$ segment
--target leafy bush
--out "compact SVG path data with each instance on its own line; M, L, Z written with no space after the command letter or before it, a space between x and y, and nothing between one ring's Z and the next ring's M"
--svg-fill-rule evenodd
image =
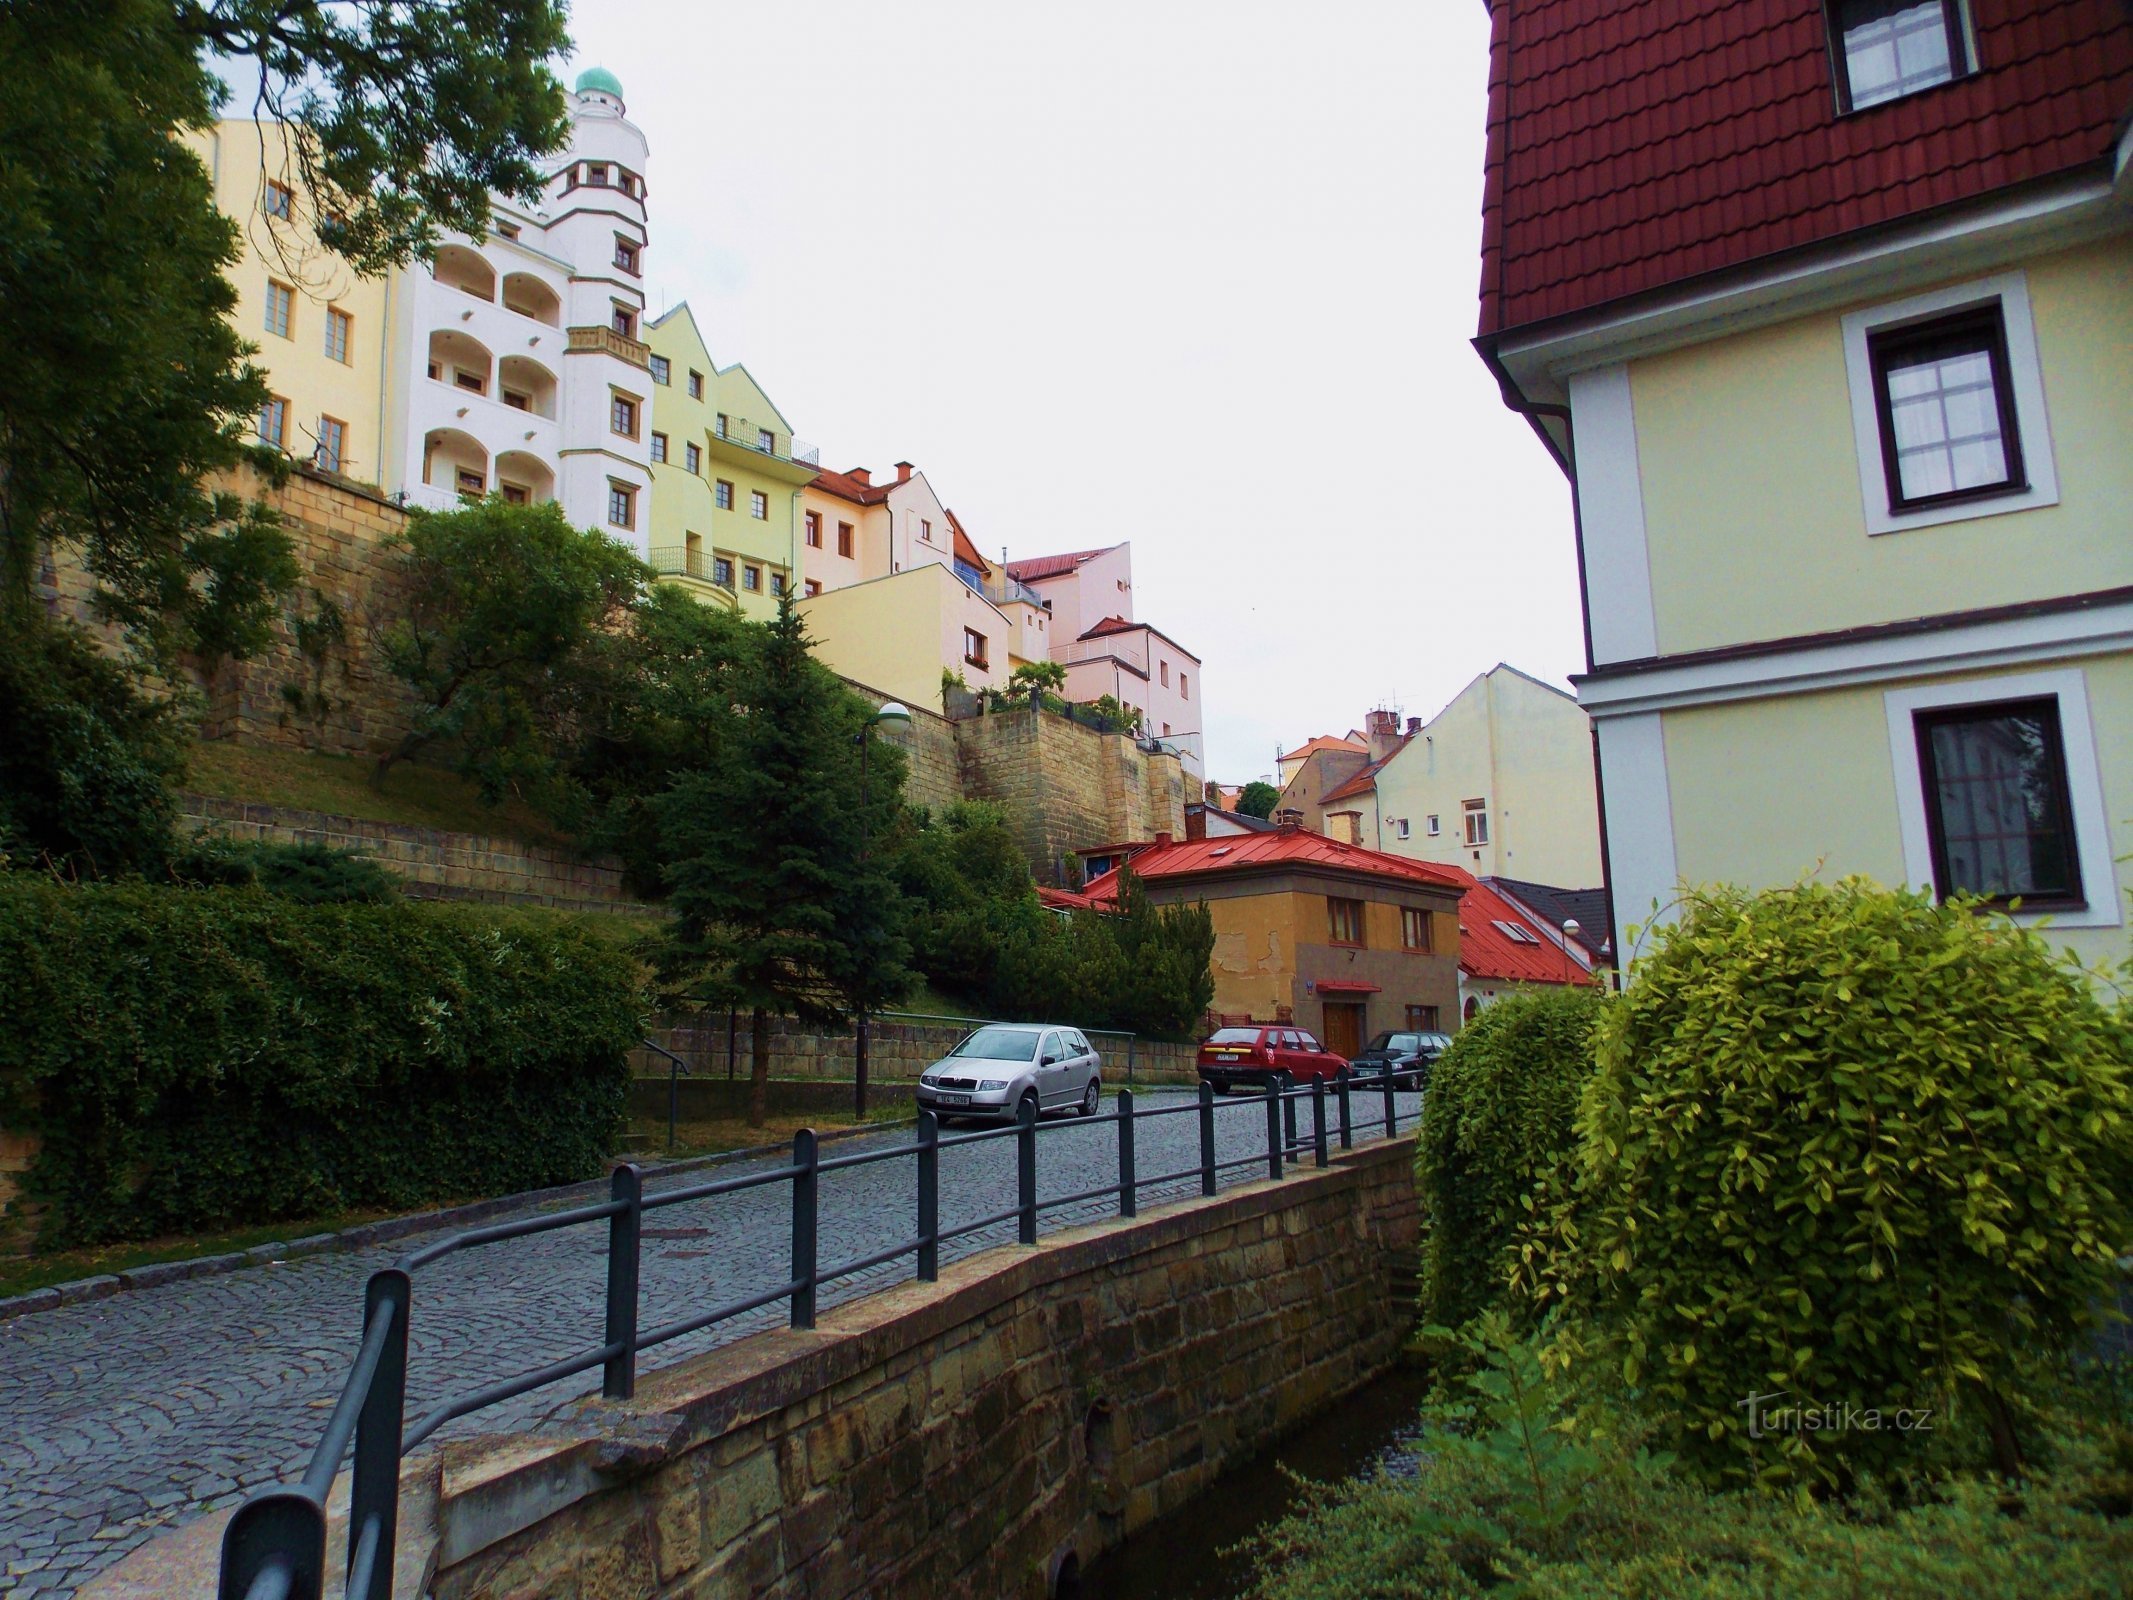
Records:
M2083 1343L2096 1305L2115 1288L2113 1260L2133 1242L2133 1098L2124 1025L2037 935L1985 914L1856 880L1763 892L1705 891L1688 897L1678 924L1661 930L1598 1030L1598 1067L1580 1111L1579 1197L1562 1226L1558 1283L1617 1343L1627 1379L1676 1409L1683 1450L1728 1478L1836 1482L1896 1458L1898 1435L1860 1429L1750 1436L1748 1396L1870 1407L1981 1405L2004 1471L2020 1468L2017 1361Z
M1416 1178L1427 1222L1421 1292L1423 1321L1455 1328L1505 1299L1520 1230L1530 1222L1535 1191L1570 1172L1578 1096L1593 1067L1593 1035L1603 1004L1595 989L1579 989L1558 994L1510 995L1466 1025L1431 1071L1418 1145Z
M101 653L85 632L26 606L0 608L0 791L0 862L19 866L50 865L70 874L101 876L156 872L164 866L173 840L171 782L183 767L186 730L173 703L144 696L133 673Z
M237 841L218 836L197 838L175 861L173 871L178 880L197 886L256 887L305 904L353 903L379 904L398 899L398 879L374 860L316 842Z
M642 1034L638 976L629 956L557 920L408 904L307 906L245 890L66 885L23 873L0 881L0 1123L40 1134L44 1148L27 1184L49 1206L39 1246L57 1248L295 1218L352 1207L396 1208L589 1177L600 1172L624 1106L627 1050Z
M1538 1351L1511 1338L1501 1312L1485 1318L1471 1404L1428 1411L1413 1477L1380 1476L1310 1491L1302 1507L1253 1540L1258 1569L1252 1600L1429 1600L1486 1595L1495 1600L1999 1600L2006 1596L2121 1597L2133 1562L2133 1531L2122 1495L2128 1438L2122 1414L2091 1424L2096 1397L2076 1393L2052 1421L2053 1469L2018 1487L1958 1475L1900 1505L1875 1494L1837 1505L1743 1490L1716 1492L1683 1475L1671 1458L1648 1450L1636 1415L1571 1396L1545 1373Z

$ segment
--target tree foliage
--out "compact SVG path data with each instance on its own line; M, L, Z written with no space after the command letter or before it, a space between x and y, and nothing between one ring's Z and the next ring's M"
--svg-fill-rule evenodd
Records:
M1578 1195L1561 1228L1555 1285L1614 1342L1628 1378L1678 1414L1683 1449L1715 1473L1770 1482L1836 1483L1895 1462L1905 1443L1890 1429L1752 1436L1744 1397L1771 1394L1875 1407L1979 1407L1992 1426L2003 1471L2021 1469L2019 1366L2026 1351L2047 1358L2083 1343L2133 1238L2133 1063L2124 1016L2106 1010L2081 972L2060 964L2041 936L1974 909L1850 880L1763 892L1712 889L1687 897L1679 921L1660 930L1598 1032L1598 1066L1579 1113Z
M596 530L573 529L558 504L515 505L495 496L448 513L413 512L400 543L380 645L385 664L415 695L417 710L407 735L377 760L380 779L390 766L440 743L491 800L508 791L540 791L559 781L571 734L563 724L585 706L585 676L597 669L602 637L618 629L645 591L649 572L626 548Z
M1280 799L1280 790L1270 783L1256 779L1243 786L1236 809L1238 814L1263 819L1269 818Z

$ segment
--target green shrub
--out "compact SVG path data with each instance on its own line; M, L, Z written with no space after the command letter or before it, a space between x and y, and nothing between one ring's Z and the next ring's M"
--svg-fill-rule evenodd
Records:
M198 886L256 887L305 904L353 903L380 904L398 899L398 879L379 863L354 853L315 842L236 841L214 835L197 839L177 857L172 870L179 881Z
M617 1130L628 1078L624 1052L642 1035L638 977L630 956L562 922L424 905L306 905L246 890L64 885L21 873L0 882L0 1125L34 1130L44 1143L27 1188L48 1206L39 1246L51 1249L281 1220L348 1208L398 1208L597 1175Z
M1529 1202L1538 1187L1570 1169L1578 1095L1593 1066L1593 1032L1604 1003L1597 990L1579 989L1556 994L1512 995L1483 1011L1458 1034L1431 1072L1418 1145L1416 1177L1427 1223L1420 1302L1424 1321L1454 1328L1505 1299L1519 1233L1532 1217Z
M2133 1107L2123 1026L2039 936L1994 917L1853 879L1754 894L1718 889L1688 896L1676 925L1660 930L1599 1027L1599 1065L1580 1109L1579 1197L1564 1224L1560 1283L1616 1343L1627 1379L1675 1409L1683 1450L1728 1478L1836 1482L1899 1458L1905 1444L1893 1431L1784 1432L1752 1439L1746 1399L1765 1394L1808 1405L1981 1407L2004 1471L2020 1466L2017 1363L2086 1343L2095 1306L2115 1288L2113 1260L2130 1242L2127 1186Z

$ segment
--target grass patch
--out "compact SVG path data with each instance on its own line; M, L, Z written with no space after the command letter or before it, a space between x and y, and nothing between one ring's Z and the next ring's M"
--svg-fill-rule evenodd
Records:
M0 1257L0 1297L21 1294L40 1288L159 1263L237 1252L270 1242L284 1242L351 1227L397 1214L385 1210L339 1212L324 1216L211 1233L171 1236L153 1240L78 1249L27 1257Z
M439 768L402 762L389 772L382 787L372 785L373 763L368 759L248 745L220 740L196 743L188 761L187 786L203 795L442 830L507 837L523 843L570 851L572 839L551 826L532 808L512 799L491 807L469 780Z
M848 1111L771 1112L762 1126L752 1126L743 1118L681 1120L677 1125L673 1156L677 1158L765 1147L789 1146L794 1133L812 1127L819 1134L892 1124L913 1118L916 1109L907 1102L874 1107L863 1122L854 1119ZM642 1141L630 1154L642 1162L667 1158L667 1126L664 1117L631 1119L628 1132Z

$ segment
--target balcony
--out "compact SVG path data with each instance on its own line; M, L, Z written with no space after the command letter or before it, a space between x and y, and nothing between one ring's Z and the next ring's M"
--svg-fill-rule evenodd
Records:
M787 435L787 449L778 449L779 436L775 428L765 428L747 418L727 417L724 432L713 432L713 447L726 446L752 454L819 470L820 460L819 448ZM771 444L766 448L761 440L767 434Z
M724 595L733 596L734 590L731 582L721 582L714 575L716 558L710 553L694 547L663 547L651 549L647 558L648 565L660 576L684 578L703 583L718 590Z
M649 371L649 346L643 342L623 335L606 326L572 326L567 331L567 349L571 352L592 352L609 354L625 362Z

